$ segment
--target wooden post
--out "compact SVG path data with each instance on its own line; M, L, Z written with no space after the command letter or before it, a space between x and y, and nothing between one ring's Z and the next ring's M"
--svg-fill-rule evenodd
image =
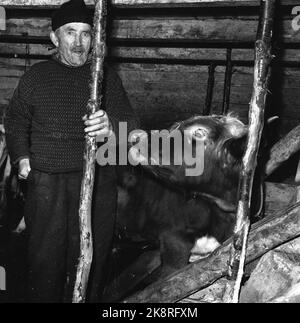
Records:
M80 230L80 253L74 290L73 297L73 303L81 303L85 301L86 293L93 253L91 222L91 208L95 169L95 161L97 145L95 137L86 136L86 141L84 153L84 162L83 175L81 187L79 212ZM106 0L95 0L94 28L93 33L93 38L92 61L91 68L92 78L90 86L90 99L87 105L87 116L97 111L101 105L102 97L102 91L101 87L103 79L103 65L106 52L106 31L105 33L107 8Z
M207 91L206 95L205 104L204 108L202 112L203 115L209 115L211 111L211 106L214 88L215 78L215 71L216 65L215 63L211 63L209 66L208 71Z
M225 79L224 84L223 97L222 110L222 114L227 114L229 109L230 99L231 84L232 74L232 50L231 48L227 48L226 61Z
M224 302L229 302L238 303L240 289L243 273L244 263L246 255L247 239L250 225L249 216L253 178L257 162L257 156L264 124L264 117L265 103L267 95L268 70L271 60L271 42L275 4L276 0L261 0L261 11L260 18L255 46L255 54L254 77L253 89L249 112L249 131L246 151L243 158L242 164L242 168L240 176L238 204L236 222L234 232L228 271L229 277L233 282L229 282L224 297Z

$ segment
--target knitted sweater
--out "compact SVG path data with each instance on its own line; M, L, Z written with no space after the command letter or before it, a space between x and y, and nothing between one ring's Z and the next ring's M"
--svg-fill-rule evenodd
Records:
M87 63L80 67L71 67L53 59L48 61L35 64L20 80L12 98L5 119L5 129L8 148L12 161L16 162L27 155L30 159L30 165L34 169L50 173L64 172L82 170L84 145L84 124L82 118L86 113L86 105L90 95L89 85L91 77L91 64ZM111 68L106 65L105 72L106 83L104 87L104 107L112 124L115 133L118 129L118 121L128 122L128 132L137 127L137 122L117 73Z

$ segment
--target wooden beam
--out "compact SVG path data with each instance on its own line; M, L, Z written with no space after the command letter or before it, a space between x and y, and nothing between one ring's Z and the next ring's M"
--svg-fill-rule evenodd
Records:
M198 17L187 17L179 19L175 17L164 18L146 17L142 19L115 19L111 21L111 27L109 35L112 45L135 47L183 47L198 48L202 47L213 48L225 48L229 47L240 48L249 48L254 49L255 37L257 30L258 21L257 17L223 17L219 19L215 19L212 17ZM31 37L36 36L49 38L49 34L51 30L51 23L50 18L32 18L9 18L6 22L6 31L1 31L0 36L0 41L5 37L21 36L25 41ZM300 33L292 29L292 15L287 19L280 19L278 22L282 29L280 33L280 48L285 47L299 49L300 39Z
M270 152L270 157L268 162L265 168L265 172L266 176L270 175L284 162L288 160L293 154L297 153L300 149L300 124L291 131L283 138L275 144L272 148Z
M135 8L140 8L147 7L152 8L175 7L190 7L213 6L258 6L260 2L259 0L110 0L113 6L122 8L126 8L130 7ZM67 0L2 0L0 5L6 8L48 8L56 8L58 7ZM283 5L299 5L299 0L282 0L279 2ZM94 0L85 0L85 3L90 6L94 6Z

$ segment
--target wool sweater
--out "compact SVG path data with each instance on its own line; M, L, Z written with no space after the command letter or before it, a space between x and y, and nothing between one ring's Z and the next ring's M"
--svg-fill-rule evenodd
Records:
M10 102L5 119L5 127L8 149L12 161L16 162L27 155L30 159L31 168L50 173L64 172L82 170L83 164L83 154L85 142L84 125L82 118L86 113L86 107L90 94L89 84L91 79L91 62L79 67L70 67L55 59L38 63L32 66L30 70L22 76ZM104 101L104 107L113 126L113 130L117 135L118 129L118 122L122 121L127 122L129 132L138 126L138 122L131 108L120 79L115 71L106 64L105 68Z

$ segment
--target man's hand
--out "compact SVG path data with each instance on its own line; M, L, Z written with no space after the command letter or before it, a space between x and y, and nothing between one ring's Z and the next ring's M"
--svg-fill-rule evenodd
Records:
M28 175L31 170L30 163L28 158L24 158L19 161L18 174L19 179L27 179Z
M83 118L85 126L87 127L84 129L85 133L92 137L99 136L110 136L112 132L112 129L111 124L107 115L105 111L101 110L99 110L93 114L87 119L87 118L86 114Z

